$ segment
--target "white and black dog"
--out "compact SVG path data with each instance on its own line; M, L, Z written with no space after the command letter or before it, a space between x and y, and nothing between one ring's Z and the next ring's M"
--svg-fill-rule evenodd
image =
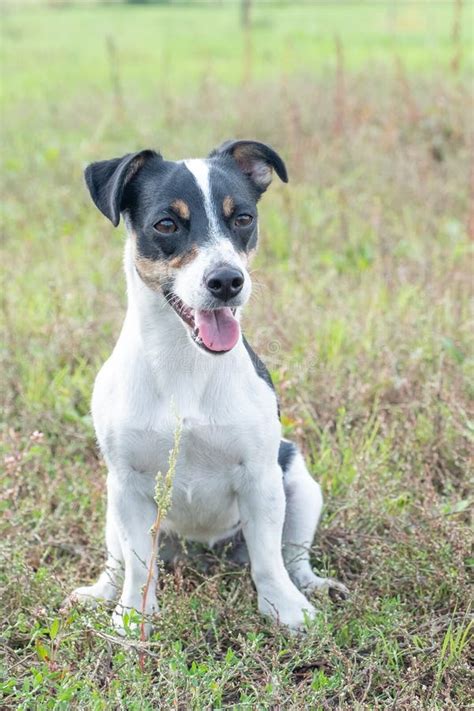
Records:
M113 622L121 631L124 611L142 609L142 596L152 551L150 529L156 518L155 483L157 471L166 472L179 414L183 426L173 486L171 505L160 530L160 548L169 548L175 536L212 545L243 533L261 613L297 630L316 611L305 595L322 586L346 590L342 584L316 576L310 567L309 553L322 508L322 494L294 444L282 439L277 401L269 373L243 337L239 322L240 310L250 298L251 282L247 267L258 238L257 201L271 182L273 169L285 183L288 177L283 161L271 147L253 140L227 141L207 158L170 162L151 149L89 165L84 174L92 198L99 210L117 226L122 213L129 234L124 252L129 303L122 331L112 354L97 376L91 408L97 437L108 468L108 492L106 538L108 557L105 570L93 586L77 588L71 596L75 600L118 599ZM155 569L144 612L151 614L158 610Z

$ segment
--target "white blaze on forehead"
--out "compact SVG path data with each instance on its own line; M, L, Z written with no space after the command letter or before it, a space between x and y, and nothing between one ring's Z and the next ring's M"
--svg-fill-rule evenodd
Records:
M186 304L195 309L204 309L209 308L210 295L205 283L205 276L213 269L224 264L241 269L244 276L244 285L241 295L241 304L245 303L250 295L251 287L250 278L242 259L229 238L223 234L219 222L218 214L213 203L211 192L209 162L203 159L190 159L183 162L192 175L203 197L203 202L209 226L209 239L205 240L205 244L199 247L197 255L193 261L179 269L176 274L173 290Z
M219 228L217 215L212 202L210 180L209 164L206 160L200 159L189 159L184 161L185 166L192 174L203 196L206 214L208 218L210 231L211 236L217 238L219 235Z

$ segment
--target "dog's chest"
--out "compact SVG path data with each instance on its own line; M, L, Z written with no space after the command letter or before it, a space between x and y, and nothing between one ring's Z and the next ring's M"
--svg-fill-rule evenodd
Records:
M265 402L258 406L247 390L231 379L227 382L212 382L204 388L183 379L178 385L161 393L154 403L151 427L147 427L145 438L148 442L140 442L142 453L153 460L153 467L157 464L162 468L167 466L167 458L178 430L180 431L177 477L192 477L203 474L208 478L214 475L229 478L251 458L255 457L255 452L265 439L269 420L265 416ZM271 400L272 396L263 383L264 394Z
M239 517L235 493L235 482L243 463L243 442L236 441L232 442L228 432L203 418L184 417L183 421L176 470L173 483L172 505L167 517L167 527L183 535L202 541L209 541L218 533L222 534L238 523Z
M198 540L208 541L219 534L223 535L237 524L239 517L236 499L236 489L245 469L246 462L252 454L251 424L244 419L241 423L226 406L195 396L182 400L176 390L171 400L163 399L157 407L155 424L152 435L146 434L133 456L134 462L140 462L146 472L167 472L169 452L173 446L177 429L180 428L177 462L173 483L172 505L168 513L166 525L168 529Z
M268 461L268 451L276 461L280 436L275 394L256 373L243 347L239 352L224 361L217 361L212 370L182 369L173 371L169 366L171 359L162 359L151 369L138 354L134 359L134 369L129 366L130 358L124 358L119 368L114 358L106 364L97 379L93 402L93 414L98 438L110 469L120 477L123 471L127 480L133 476L135 486L149 496L154 496L154 482L157 472L166 473L177 429L181 428L176 469L174 474L172 504L167 519L167 526L185 536L205 541L229 531L238 522L237 493L248 477L258 476Z

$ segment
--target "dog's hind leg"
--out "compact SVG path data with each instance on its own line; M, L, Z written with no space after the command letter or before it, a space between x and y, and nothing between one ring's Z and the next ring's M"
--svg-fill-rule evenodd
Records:
M283 555L284 561L289 574L296 586L301 590L308 593L320 588L338 591L344 596L348 594L348 590L343 584L331 579L318 577L313 573L310 563L310 550L320 517L323 504L323 498L319 484L313 479L308 471L302 456L294 444L282 440L279 455L279 462L283 472L283 478L286 501L285 519L282 539Z
M117 530L109 509L107 515L106 533L107 559L105 568L95 583L89 586L78 587L70 596L71 601L80 601L92 606L96 605L98 601L111 601L116 599L120 592L122 585L124 568L122 551Z

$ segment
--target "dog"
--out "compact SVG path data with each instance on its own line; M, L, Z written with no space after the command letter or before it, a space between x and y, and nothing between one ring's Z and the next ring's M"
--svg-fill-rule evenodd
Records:
M117 601L112 621L119 632L124 633L124 613L136 610L151 616L159 610L156 592L158 565L152 565L152 538L150 532L156 518L155 484L157 472L166 472L179 416L181 436L173 482L170 508L160 526L160 556L173 558L172 544L179 537L211 545L243 535L261 613L296 631L317 613L307 596L319 588L335 588L344 594L348 591L341 583L315 575L310 564L310 550L323 506L320 486L311 476L296 445L282 438L278 403L269 372L241 334L240 315L251 294L251 280L248 267L258 241L257 203L272 181L273 171L284 182L289 181L283 159L268 145L252 140L229 140L204 159L169 161L151 149L92 164L85 169L85 180L95 206L117 227L122 216L128 233L124 259L128 297L126 317L115 348L96 378L92 401L92 415L98 442L108 469L106 538L107 558L105 569L95 584L74 590L73 601ZM151 579L143 611L143 591L150 567Z

